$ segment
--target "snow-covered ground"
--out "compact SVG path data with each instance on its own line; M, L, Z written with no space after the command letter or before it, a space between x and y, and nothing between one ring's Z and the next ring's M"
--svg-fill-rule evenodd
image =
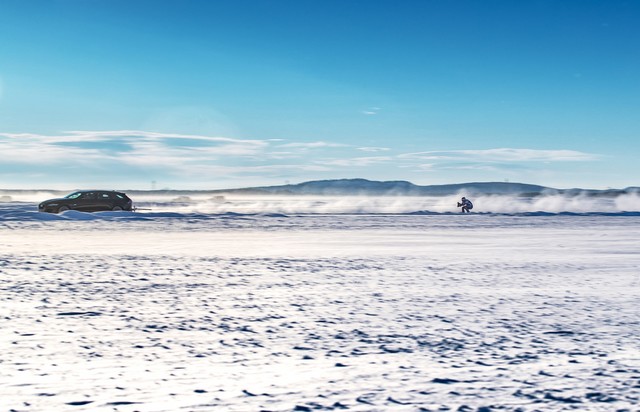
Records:
M282 208L265 208L259 214L214 213L156 204L153 211L133 213L124 212L40 214L28 203L0 204L0 411L304 411L327 410L380 411L637 411L640 396L640 212L580 209L580 214L522 213L518 214L417 214L332 213L286 214Z

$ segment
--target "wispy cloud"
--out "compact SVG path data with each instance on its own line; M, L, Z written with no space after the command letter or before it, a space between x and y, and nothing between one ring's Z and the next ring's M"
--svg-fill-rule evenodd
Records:
M117 131L73 131L50 135L26 133L0 133L0 151L5 154L0 160L0 169L5 177L14 170L48 173L50 178L73 182L83 179L115 179L125 177L145 179L148 175L158 179L181 181L191 183L223 179L228 180L249 175L261 176L265 181L278 176L310 175L330 172L332 167L314 162L322 157L323 149L348 148L345 144L321 141L283 143L282 139L238 139L225 137L121 130Z
M550 164L560 164L564 162L586 162L600 159L599 155L571 150L546 150L503 148L475 150L425 151L400 154L395 149L373 146L357 146L327 141L299 142L276 139L239 139L220 136L210 136L127 130L113 131L74 131L48 135L28 133L0 133L0 177L6 182L13 182L18 170L23 180L32 182L31 186L45 187L52 182L69 185L124 182L129 188L134 181L139 186L151 180L165 181L181 187L215 187L227 182L246 182L248 177L255 182L271 183L280 179L312 180L322 178L339 178L347 175L373 178L381 176L411 180L426 173L434 176L445 171L477 171L489 176L520 170L524 173L539 172Z
M314 142L296 142L283 144L278 147L287 148L298 148L307 149L328 148L345 147L349 147L349 145L339 143L320 141Z
M362 114L371 116L373 115L377 115L382 109L379 107L370 107L366 109L361 111Z
M371 157L357 157L349 158L333 159L319 160L315 162L318 164L331 166L350 167L361 167L374 165L388 162L394 159L392 157L384 156L373 156Z
M365 152L381 152L388 151L392 150L390 148L382 147L358 147L357 150Z
M107 160L117 160L122 162L145 163L145 159L154 158L163 159L186 160L188 155L190 161L219 156L253 156L258 154L270 144L266 141L258 140L242 140L223 137L214 137L194 135L167 134L139 131L99 131L95 132L73 131L58 135L21 134L0 133L0 146L4 153L13 153L11 157L6 160L18 163L52 163L102 159Z
M600 155L571 150L546 150L526 149L504 148L494 148L496 149L474 150L433 151L429 151L403 154L399 158L426 160L433 161L460 161L464 160L471 161L498 162L554 162L591 161L599 159Z
M205 179L208 173L225 172L220 166L230 163L250 163L264 157L264 153L268 150L270 143L262 140L245 140L222 137L176 134L171 134L127 130L123 131L75 131L53 135L0 133L0 152L7 154L0 161L0 166L5 165L5 169L17 168L27 164L32 171L48 171L52 179L62 179L73 182L83 179L103 179L110 175L114 180L126 175L133 179L140 175L149 175L179 178L181 177Z

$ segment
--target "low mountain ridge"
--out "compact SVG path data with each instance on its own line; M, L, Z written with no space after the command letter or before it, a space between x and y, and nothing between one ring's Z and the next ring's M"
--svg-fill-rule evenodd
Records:
M640 194L640 187L628 187L624 189L607 189L603 190L574 188L570 189L558 189L532 184L505 182L476 182L435 185L417 185L407 181L376 181L360 178L350 179L318 180L292 184L228 189L206 190L179 190L175 189L147 190L132 189L123 191L133 195L141 194L150 195L157 194L183 196L209 194L213 195L236 194L267 195L323 195L344 196L351 195L404 196L432 196L467 195L471 196L486 195L504 195L535 196L553 194L559 194L569 196L584 196L613 197L625 194ZM63 196L74 190L16 190L0 189L0 196L6 201L10 201L13 195L35 195L48 193L52 196Z
M454 184L419 186L407 181L373 181L365 179L358 178L354 179L343 179L310 181L297 184L257 187L219 191L220 192L278 194L285 195L395 195L418 196L440 196L456 194L463 192L469 194L519 194L534 195L550 191L557 191L557 189L536 185L505 182L477 182Z

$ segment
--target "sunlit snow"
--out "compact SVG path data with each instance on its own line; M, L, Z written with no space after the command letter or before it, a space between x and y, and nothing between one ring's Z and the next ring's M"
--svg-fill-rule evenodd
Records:
M636 197L621 199L555 199L473 198L478 214L455 214L454 198L335 198L145 199L137 205L149 211L45 214L26 198L0 204L0 411L303 411L326 410L381 411L592 411L635 410L640 399L640 214Z

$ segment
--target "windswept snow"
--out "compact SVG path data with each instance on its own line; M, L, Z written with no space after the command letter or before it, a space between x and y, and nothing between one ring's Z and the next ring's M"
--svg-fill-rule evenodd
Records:
M156 214L201 214L205 215L231 213L252 214L403 214L420 212L439 213L456 213L461 210L455 206L463 195L470 196L464 191L456 195L438 196L414 196L400 195L394 196L358 195L355 190L353 195L346 196L290 195L265 194L261 195L236 194L218 195L196 192L178 196L174 193L141 192L131 196L136 207L143 208L142 212L146 213L150 211ZM480 213L513 214L532 213L611 213L640 212L640 192L628 190L610 195L596 195L588 191L579 191L567 193L551 192L537 196L528 196L509 194L497 194L491 195L477 193L470 198L475 206L473 212ZM53 197L59 197L60 194L40 192L15 193L7 192L12 202L0 200L0 221L6 219L6 212L23 212L15 218L46 219L54 219L55 217L37 215L34 203ZM74 218L82 217L77 214Z
M6 206L0 210L0 404L1 411L303 411L326 410L381 411L589 411L636 410L640 395L640 216L632 214L496 215L411 214L407 215L342 214L292 215L271 212L251 215L160 212L35 214L23 207Z

